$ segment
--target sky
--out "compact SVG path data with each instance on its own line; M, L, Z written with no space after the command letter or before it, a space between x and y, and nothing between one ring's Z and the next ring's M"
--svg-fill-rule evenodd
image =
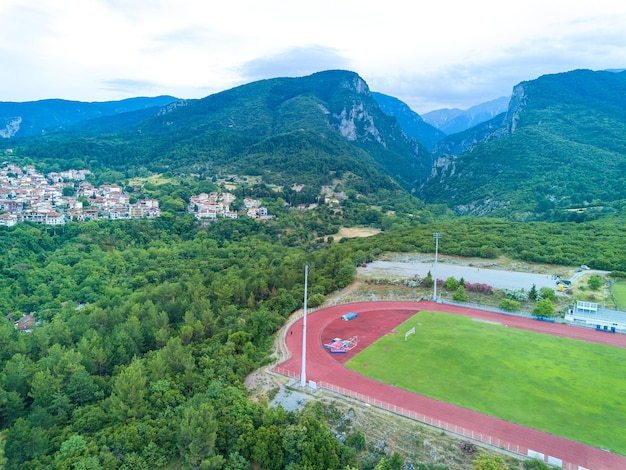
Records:
M110 101L139 96L169 95L188 99L199 98L257 80L278 77L298 77L325 70L344 69L359 73L371 90L396 97L421 114L441 108L466 108L510 94L515 84L544 75L585 68L595 70L626 68L626 2L615 0L529 0L510 2L487 0L387 1L315 0L0 0L0 101L20 102L54 98L82 101Z

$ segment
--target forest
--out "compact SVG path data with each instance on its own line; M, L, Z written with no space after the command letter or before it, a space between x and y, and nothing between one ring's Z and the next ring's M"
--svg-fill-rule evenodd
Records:
M358 433L343 442L337 440L328 427L328 412L318 405L294 413L249 402L242 382L247 374L268 362L274 334L290 314L302 306L305 263L310 263L309 306L322 305L327 295L352 283L358 265L388 252L433 252L433 230L446 234L439 254L495 258L502 254L522 261L577 265L583 263L598 269L626 271L626 254L619 248L625 232L622 220L610 218L584 223L519 223L493 219L456 218L439 209L395 199L398 207L409 206L388 216L353 195L343 202L341 218L323 206L314 211L280 211L274 199L278 219L264 222L250 219L220 220L203 229L191 215L174 212L175 204L158 219L75 223L53 228L24 223L12 228L0 227L0 338L0 410L5 467L26 469L191 468L249 469L253 462L263 468L373 468L381 462L359 457L364 445ZM333 240L340 225L359 225L363 220L384 230L373 238ZM9 319L33 312L38 324L31 333L18 334ZM152 189L174 201L185 194L172 194L182 187L163 185Z

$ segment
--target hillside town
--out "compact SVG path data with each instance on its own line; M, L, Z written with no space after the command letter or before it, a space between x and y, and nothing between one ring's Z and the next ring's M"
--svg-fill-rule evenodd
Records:
M230 210L230 205L236 198L233 194L226 192L221 193L211 192L210 194L202 193L197 195L191 196L187 208L188 212L193 214L199 220L214 220L220 217L233 219L238 218L239 212ZM243 203L246 216L250 218L261 219L267 219L271 218L266 207L261 206L261 201L250 198L245 198Z
M104 185L96 187L84 179L92 172L88 170L70 170L62 172L52 172L45 175L36 170L34 166L21 167L5 163L0 170L0 225L9 227L24 222L29 222L48 225L62 225L70 221L81 222L94 219L119 219L152 218L160 216L159 201L154 199L144 199L131 203L130 195L119 185Z
M97 219L119 220L124 219L154 218L160 215L159 201L155 199L142 199L131 202L131 196L118 185L107 185L95 186L85 179L92 173L88 170L69 170L61 172L52 172L44 175L33 166L20 167L5 162L0 169L0 226L10 227L23 222L30 222L47 225L62 225L71 221L80 222ZM211 192L191 196L186 211L201 221L212 221L218 218L237 218L240 213L254 219L268 219L272 217L258 199L244 198L242 211L233 211L230 207L236 197L228 192L219 193Z

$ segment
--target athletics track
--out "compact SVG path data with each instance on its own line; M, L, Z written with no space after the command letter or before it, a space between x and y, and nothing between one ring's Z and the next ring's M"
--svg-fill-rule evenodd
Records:
M421 310L448 312L500 323L510 327L626 348L626 335L616 334L473 309L425 301L413 302L368 302L347 304L323 309L307 315L307 336L306 379L317 384L330 384L333 389L340 388L386 403L391 404L406 411L431 418L431 422L439 421L497 439L499 443L508 443L505 447L524 456L528 449L562 461L563 468L570 470L611 470L626 469L626 457L479 413L397 388L365 377L344 367L343 363L356 354ZM275 371L293 377L300 377L302 362L302 345L303 319L299 318L285 333L285 344L292 357L275 367ZM358 346L345 354L331 354L322 346L335 337L347 338L358 336ZM339 316L349 312L358 312L360 321L342 321ZM615 431L624 432L623 428Z

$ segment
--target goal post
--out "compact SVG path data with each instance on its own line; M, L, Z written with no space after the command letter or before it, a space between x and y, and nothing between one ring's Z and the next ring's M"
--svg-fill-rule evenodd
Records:
M415 332L415 327L410 328L405 334L405 340L406 342L408 338L412 333L414 336Z

